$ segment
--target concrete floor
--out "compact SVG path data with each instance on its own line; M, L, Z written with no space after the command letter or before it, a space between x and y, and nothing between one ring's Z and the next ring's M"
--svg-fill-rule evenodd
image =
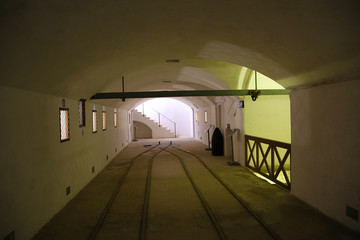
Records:
M352 231L325 216L293 196L286 191L259 178L250 173L247 169L240 166L228 166L227 162L232 159L224 157L212 156L210 151L204 151L206 146L196 141L187 139L171 139L176 146L197 155L239 196L264 220L281 239L360 239L360 234ZM162 150L153 161L148 221L146 239L220 239L216 231L178 159L168 152ZM90 182L87 186L36 235L33 239L88 239L131 159L147 149L144 144L154 144L159 140L141 140L132 143L117 155L111 163ZM197 159L185 153L170 148L169 151L173 152L182 158L197 186L206 200L219 223L227 239L273 239L264 229L242 206L204 167ZM139 239L139 231L144 195L145 182L149 160L153 152L159 151L158 147L136 159L107 214L101 227L97 233L96 239ZM169 139L161 140L162 144L169 143Z

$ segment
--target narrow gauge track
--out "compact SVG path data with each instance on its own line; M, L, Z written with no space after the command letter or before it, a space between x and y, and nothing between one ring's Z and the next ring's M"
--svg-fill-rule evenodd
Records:
M150 151L156 149L154 148L160 147L160 141L158 144L142 152L131 159L129 164L119 181L110 198L101 214L96 224L93 228L88 238L90 240L96 239L97 236L102 227L116 198L119 192L121 187L125 181L126 178L133 165L134 161L141 156ZM145 192L145 196L142 214L141 221L140 235L140 239L142 239L141 236L144 236L143 231L146 231L146 225L148 208L149 196L151 173L152 164L153 160L160 152L164 150L172 144L170 143L169 145L161 149L151 156L150 161L147 180Z
M197 159L214 178L240 203L265 230L270 236L272 238L276 240L280 240L280 237L256 214L234 191L219 178L214 171L213 171L196 155L179 148L172 146L172 142L168 145L162 148L161 148L160 143L144 151L131 159L130 162L119 181L110 198L88 238L90 240L96 239L104 224L104 223L108 216L111 208L122 186L136 159L145 154L158 147L161 149L159 150L149 156L145 188L142 207L140 225L138 235L138 239L145 240L147 236L147 229L149 217L148 216L149 210L150 194L153 162L157 155L163 151L166 151L178 159L186 175L197 195L205 211L217 234L219 239L224 240L228 239L226 232L214 213L213 209L211 208L211 204L209 204L200 190L189 170L181 154L169 150L170 145L174 149L183 153L185 153Z
M144 240L146 239L148 215L150 194L151 183L152 169L154 158L161 152L172 145L172 141L164 148L163 148L150 158L149 165L147 175L145 191L143 206L142 210L141 221L140 229L139 234L139 238L140 240Z
M170 151L166 151L168 152L176 157L180 162L186 174L202 204L212 223L217 233L219 238L222 240L226 240L227 238L225 234L223 229L216 218L215 215L211 209L205 198L196 184L187 167L183 159L178 155Z
M249 205L230 188L203 160L196 155L190 152L184 150L178 147L172 146L172 148L187 154L197 159L211 174L246 210L263 228L274 240L279 240L281 239L275 231L269 226L265 222ZM168 152L172 154L177 158L178 158L186 173L194 187L194 189L202 202L203 202L205 208L217 232L220 240L227 239L223 229L219 223L216 219L209 205L206 201L199 189L196 185L182 157L172 151L166 150Z

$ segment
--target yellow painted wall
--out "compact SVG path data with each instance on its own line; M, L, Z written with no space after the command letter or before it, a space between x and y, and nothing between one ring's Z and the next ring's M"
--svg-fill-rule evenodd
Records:
M290 109L290 100L288 95L268 95L266 96L259 96L256 101L252 101L250 96L245 97L244 121L245 127L245 134L268 139L289 143L291 143L291 132ZM257 72L257 89L284 89L282 86L269 78ZM249 82L248 89L255 89L255 76L253 73Z
M245 96L244 121L245 134L268 139L289 143L291 143L291 134L290 111L290 103L289 96L285 95L286 96L259 96L256 101L252 101L250 96Z

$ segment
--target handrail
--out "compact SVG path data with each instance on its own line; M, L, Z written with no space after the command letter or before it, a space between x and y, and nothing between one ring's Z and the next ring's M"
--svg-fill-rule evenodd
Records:
M148 108L152 110L156 113L158 114L158 125L160 128L161 124L161 115L164 119L165 118L173 124L174 133L175 139L177 135L176 130L176 122L173 121L166 116L159 112L153 108L147 105L146 104L146 108ZM145 113L145 105L143 102L142 107L142 114L144 117Z
M147 107L152 109L154 111L162 116L167 119L171 122L176 124L177 123L173 121L164 115L153 108L147 105ZM145 106L145 104L141 104L144 106Z
M245 165L249 168L263 176L267 178L281 186L289 190L291 187L290 176L286 170L289 170L290 162L291 148L291 144L267 139L246 135L245 136ZM279 150L279 149L285 149L282 157ZM279 179L279 177L282 173L284 179Z

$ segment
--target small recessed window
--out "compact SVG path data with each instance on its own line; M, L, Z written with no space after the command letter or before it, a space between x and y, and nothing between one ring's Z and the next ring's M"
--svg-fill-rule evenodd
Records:
M114 126L116 129L117 125L117 113L115 110L114 115Z
M79 118L79 127L85 127L85 101L87 100L83 99L80 99L78 102Z
M64 142L70 140L69 120L69 109L67 108L59 108L60 126L60 142Z
M195 120L197 123L198 119L198 112L195 112Z
M207 112L206 110L204 113L204 120L206 124L208 121Z
M95 133L97 132L97 112L96 110L92 110L92 123L93 121L92 128L92 132Z
M103 111L102 114L102 130L105 131L106 129L106 111Z

